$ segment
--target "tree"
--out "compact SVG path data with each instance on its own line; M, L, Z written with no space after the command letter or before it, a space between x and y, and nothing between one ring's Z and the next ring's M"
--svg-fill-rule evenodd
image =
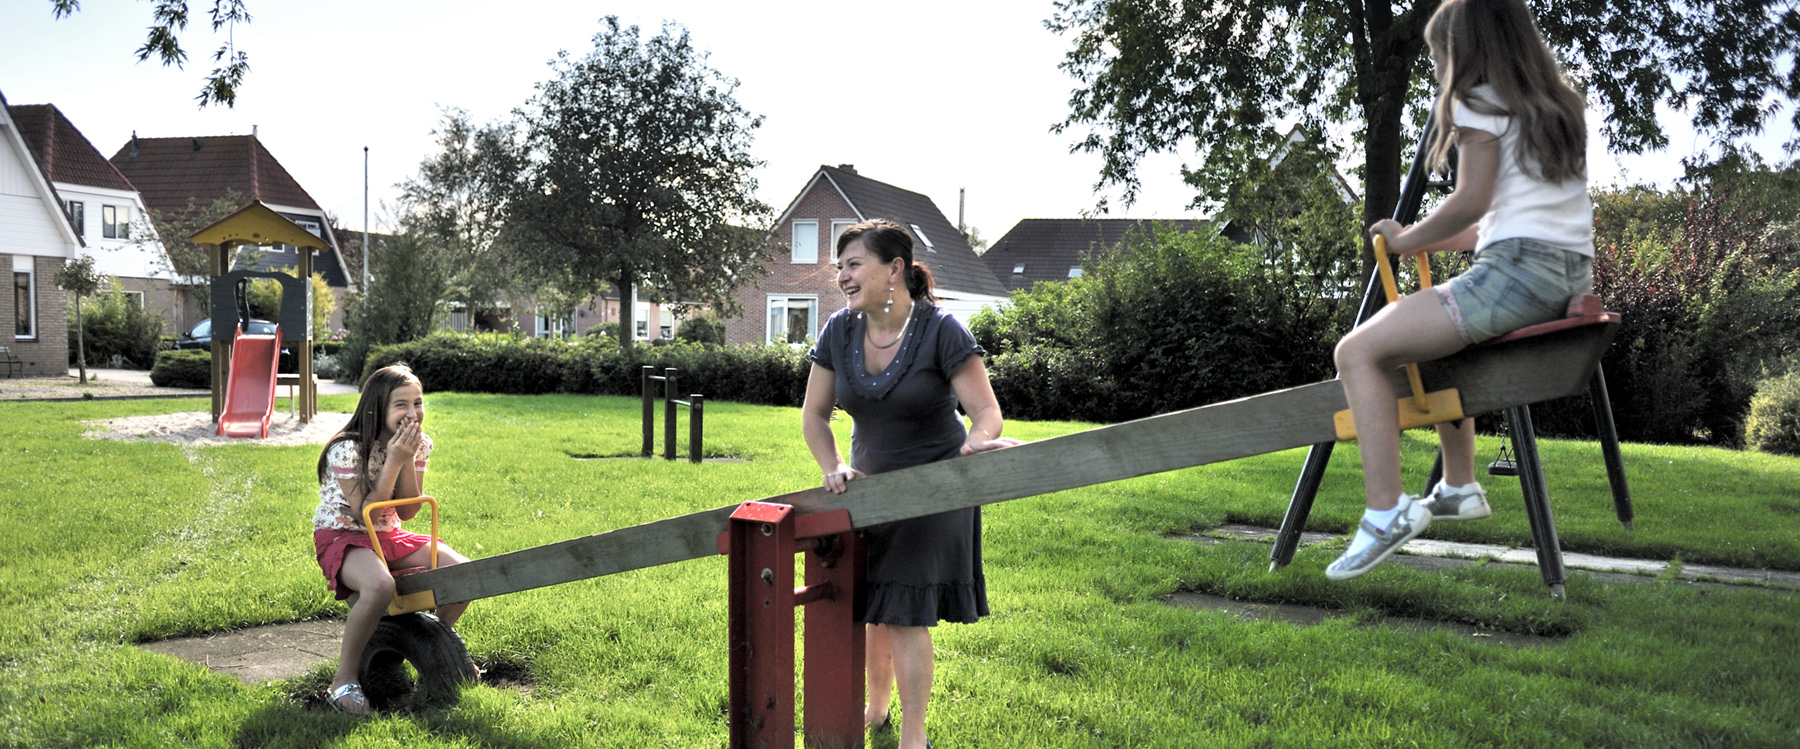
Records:
M148 28L145 44L134 52L139 63L155 55L165 67L172 65L183 69L188 54L180 45L179 34L186 29L189 16L188 0L153 0L152 23ZM237 89L249 71L246 53L235 48L234 39L228 35L227 41L211 56L217 66L206 78L200 93L196 98L202 108L210 104L223 104L229 108L234 106ZM243 0L214 0L209 14L211 27L215 32L222 28L233 31L238 23L249 24L252 19ZM53 17L59 20L68 17L80 9L80 0L51 0Z
M746 227L763 226L771 209L754 197L752 137L762 121L739 106L731 94L738 84L705 64L705 54L694 50L684 27L666 22L660 35L641 42L637 26L622 27L617 17L607 17L590 54L576 61L563 51L552 63L557 77L538 85L538 93L523 112L521 167L507 210L515 253L533 276L568 293L594 294L611 284L625 301L643 285L666 301L693 302L736 313L730 291L762 271L763 231ZM621 303L621 329L631 331L631 304ZM631 347L631 336L620 336L621 348Z
M90 256L83 256L69 262L57 272L56 281L58 287L74 295L78 331L84 327L82 312L82 299L98 292L102 278L95 268L94 259ZM77 333L79 380L81 384L87 384L87 372L85 350L85 343L82 332Z
M1194 144L1201 163L1183 174L1199 193L1196 204L1218 202L1242 168L1276 145L1288 119L1321 130L1326 124L1350 124L1363 147L1364 225L1391 214L1398 200L1404 147L1415 138L1427 108L1421 106L1435 88L1422 31L1438 0L1238 3L1146 0L1059 0L1047 27L1074 40L1061 66L1083 84L1070 95L1071 114L1052 129L1091 128L1072 150L1100 153L1104 160L1096 190L1119 185L1128 204L1137 196L1136 163L1145 155ZM1654 111L1659 102L1680 111L1693 107L1695 124L1725 141L1755 132L1786 103L1800 97L1800 11L1793 0L1695 0L1683 3L1531 0L1540 28L1607 119L1601 130L1617 151L1638 152L1667 145ZM1411 134L1403 117L1409 108L1415 113Z
M516 154L517 127L511 123L475 127L464 110L447 108L435 133L440 151L421 162L418 175L402 184L403 208L412 218L413 225L442 253L450 271L448 298L463 303L469 311L493 307L503 299L514 302L513 308L521 308L525 290L512 263L513 249L506 240L507 197L518 169Z
M346 304L348 337L338 356L341 367L361 381L369 352L375 346L413 341L429 334L437 327L450 274L439 255L431 250L428 239L408 222L403 222L401 231L370 248L371 282L361 297Z

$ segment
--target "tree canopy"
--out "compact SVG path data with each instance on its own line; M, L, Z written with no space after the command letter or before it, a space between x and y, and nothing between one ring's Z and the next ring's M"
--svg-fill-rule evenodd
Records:
M467 111L452 108L445 111L440 125L434 132L440 150L422 160L417 177L400 184L408 229L420 234L443 259L451 299L463 303L468 311L497 307L501 301L511 301L526 291L511 262L513 249L506 239L507 199L517 167L513 144L518 133L515 124L501 123L478 127L471 123Z
M551 63L556 74L523 109L518 175L506 212L516 257L541 281L571 294L598 293L610 284L621 294L621 330L631 331L631 293L641 285L653 289L663 300L733 308L731 290L761 271L762 231L770 208L757 199L750 171L761 163L749 154L754 132L762 123L732 98L737 83L708 66L682 26L667 22L659 35L642 41L638 28L608 16L590 54L575 60L564 51ZM621 334L621 346L630 346L631 336Z
M186 30L190 12L188 0L153 0L152 23L148 28L145 43L135 53L139 63L155 56L165 66L185 67L187 53L180 44L180 34ZM236 48L234 40L230 36L211 56L216 66L208 75L196 99L202 107L212 104L222 104L230 108L235 104L236 92L249 71L246 53ZM214 0L209 13L211 30L232 29L239 23L247 24L253 21L244 0ZM53 17L60 20L80 10L80 0L51 0Z
M1202 203L1218 202L1245 165L1274 149L1285 126L1349 124L1363 145L1364 223L1389 215L1398 200L1403 148L1416 137L1426 111L1421 105L1435 88L1422 31L1439 0L1233 3L1149 0L1059 0L1048 28L1073 40L1061 66L1082 84L1070 95L1070 116L1052 128L1058 132L1088 130L1072 148L1104 157L1096 190L1119 186L1128 204L1137 195L1136 163L1147 154L1195 145L1200 163L1183 171ZM1755 133L1785 106L1800 127L1800 66L1800 4L1792 0L1690 0L1679 3L1528 0L1542 32L1605 119L1601 130L1615 151L1640 152L1668 144L1656 117L1657 104L1692 113L1695 125L1724 142Z

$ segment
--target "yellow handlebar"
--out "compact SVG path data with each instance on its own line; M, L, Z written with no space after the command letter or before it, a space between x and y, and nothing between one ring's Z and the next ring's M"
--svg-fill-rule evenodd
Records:
M362 510L362 518L374 551L382 560L384 564L391 563L382 551L372 520L372 514L374 510L390 507L423 503L431 506L431 535L429 559L429 569L438 568L438 528L439 517L438 506L434 498L427 495L418 497L394 499L365 503Z
M1389 262L1385 236L1376 233L1373 243L1374 250L1381 280L1389 303L1397 302L1399 298L1397 286L1393 270ZM1408 363L1406 369L1414 403L1420 411L1430 411L1417 365ZM1428 255L1422 252L1415 255L1420 278L1421 289L1428 288L1432 285Z

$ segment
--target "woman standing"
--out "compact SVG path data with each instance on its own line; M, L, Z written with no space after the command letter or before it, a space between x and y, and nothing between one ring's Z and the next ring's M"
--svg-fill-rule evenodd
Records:
M895 222L878 219L858 223L839 236L837 281L847 305L827 321L809 358L813 361L803 408L803 435L822 472L825 489L839 494L856 478L1020 444L1002 436L1002 417L981 359L982 351L964 325L932 304L930 271L913 261L913 238ZM981 556L979 507L882 524L867 529L866 622L867 704L864 724L880 731L890 727L888 709L897 684L902 708L900 746L904 749L926 748L925 717L934 672L930 628L940 621L972 623L988 613ZM829 424L835 407L842 407L854 420L851 463L845 464ZM957 412L959 407L972 421L967 430Z

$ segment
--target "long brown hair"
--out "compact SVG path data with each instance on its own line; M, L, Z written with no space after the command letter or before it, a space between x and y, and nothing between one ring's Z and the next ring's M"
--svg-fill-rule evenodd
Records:
M318 460L317 471L321 484L329 478L328 454L336 443L348 440L355 441L357 449L357 467L356 487L366 499L375 478L368 475L367 464L370 456L380 438L385 425L386 405L394 390L409 385L423 386L406 363L396 363L380 369L370 375L361 387L361 393L355 411L345 426L328 440Z
M856 239L862 239L866 248L884 264L890 263L897 257L905 260L905 269L903 276L910 297L915 300L938 301L931 291L934 282L931 273L923 264L914 261L914 245L911 235L896 222L885 219L871 219L856 224L845 230L838 239L837 248L839 256Z
M1513 127L1522 127L1519 140L1521 168L1528 168L1527 155L1536 162L1541 179L1553 183L1585 177L1586 128L1584 122L1585 99L1569 84L1522 0L1446 0L1429 21L1425 32L1427 44L1443 59L1438 98L1434 107L1434 133L1427 150L1434 169L1443 169L1454 137L1454 107L1460 105L1485 114L1511 115ZM1471 90L1481 84L1490 85L1499 102L1489 102L1471 95Z

